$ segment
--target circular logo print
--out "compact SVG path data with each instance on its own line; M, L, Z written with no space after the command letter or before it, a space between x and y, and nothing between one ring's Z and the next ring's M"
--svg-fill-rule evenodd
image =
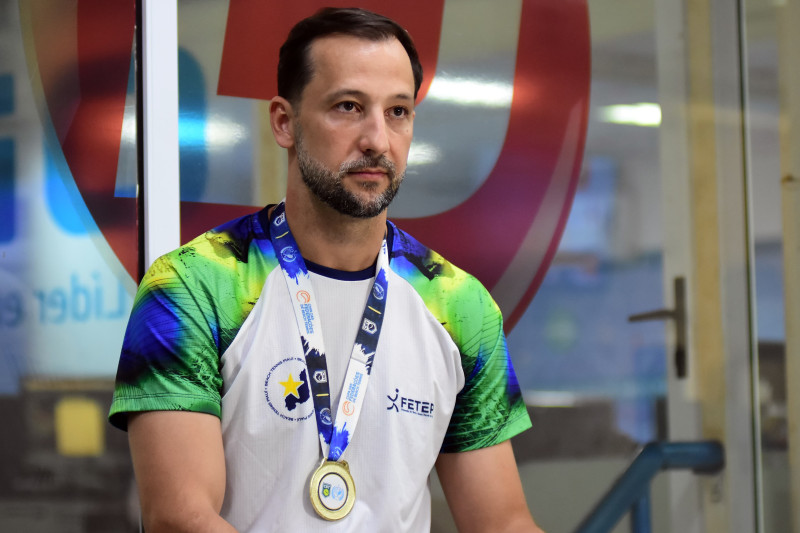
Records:
M319 415L321 420L323 424L327 425L331 425L332 424L332 420L331 413L330 409L326 407L321 410Z
M385 292L382 286L376 283L375 283L373 287L373 294L375 298L379 300L383 300Z
M287 262L291 262L295 261L296 257L295 248L288 246L281 249L280 253L283 259Z
M323 506L329 510L334 511L341 509L347 501L348 489L346 482L338 473L332 472L323 476L319 484L318 491L319 499Z
M314 412L308 383L307 372L304 360L297 357L284 359L273 366L265 379L264 390L266 400L273 412L283 419L290 421L299 421L308 419Z
M304 290L301 290L296 293L296 297L299 302L305 303L309 303L311 299L311 294Z

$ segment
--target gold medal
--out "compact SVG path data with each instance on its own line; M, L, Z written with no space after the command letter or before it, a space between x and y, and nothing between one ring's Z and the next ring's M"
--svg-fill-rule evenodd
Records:
M333 461L325 460L312 475L309 488L312 506L319 516L326 520L334 521L345 517L351 510L355 501L355 486L346 461Z

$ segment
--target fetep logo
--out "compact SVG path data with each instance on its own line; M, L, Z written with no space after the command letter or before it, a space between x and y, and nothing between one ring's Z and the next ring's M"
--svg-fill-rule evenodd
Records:
M301 290L296 293L296 296L297 300L303 303L309 303L311 299L311 294L304 290Z
M391 403L386 409L388 411L401 412L414 414L425 417L432 418L434 411L434 403L432 402L418 400L400 395L399 391L396 387L394 397L387 395Z
M399 408L398 407L397 402L399 398L399 389L395 389L395 396L393 397L387 395L387 397L392 403L388 408L387 406L387 410L394 410L395 412L399 412Z

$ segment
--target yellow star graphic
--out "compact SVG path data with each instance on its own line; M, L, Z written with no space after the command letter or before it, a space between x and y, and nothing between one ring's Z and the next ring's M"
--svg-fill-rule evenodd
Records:
M284 388L284 397L289 396L287 395L292 394L299 399L300 395L298 389L304 382L302 381L295 381L292 374L289 374L288 380L283 382L279 382Z

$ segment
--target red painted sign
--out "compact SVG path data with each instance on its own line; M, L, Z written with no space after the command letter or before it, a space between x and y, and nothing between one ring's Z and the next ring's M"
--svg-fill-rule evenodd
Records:
M126 1L91 0L43 2L20 0L20 9L26 43L32 43L34 49L26 49L35 94L46 130L52 125L67 165L87 207L103 235L127 271L136 279L138 258L137 233L137 208L135 199L115 197L117 169L135 23L135 2ZM42 91L37 91L36 67Z
M469 199L452 209L433 216L396 220L397 224L478 278L491 290L504 312L507 331L517 322L535 294L553 258L568 215L580 172L589 106L590 40L586 0L523 0L522 7L510 118L501 154L486 181ZM288 31L288 24L327 4L323 1L309 1L287 7L287 3L231 0L219 85L220 94L268 99L276 94L277 52ZM416 41L427 77L420 100L430 86L436 62L444 3L424 0L398 3L375 0L355 3L360 6L386 14L405 26Z
M585 0L522 0L510 114L499 157L481 186L463 203L436 215L395 220L399 225L467 271L476 275L490 290L504 311L507 331L517 322L538 288L554 256L575 191L583 153L589 105L590 51L588 12ZM69 168L92 216L128 272L135 277L137 260L134 199L114 197L117 163L135 17L133 2L82 0L76 4L74 26L49 24L48 2L23 1L23 10L28 12L44 99ZM264 99L277 93L275 77L278 49L292 24L327 2L293 2L230 0L218 87L219 94ZM353 3L388 15L409 29L417 44L427 77L419 95L424 100L435 73L445 0L409 0L405 2L363 1ZM185 241L226 220L253 211L253 207L183 201L181 205L182 237ZM56 29L77 42L78 64L63 60L63 40L51 38Z

